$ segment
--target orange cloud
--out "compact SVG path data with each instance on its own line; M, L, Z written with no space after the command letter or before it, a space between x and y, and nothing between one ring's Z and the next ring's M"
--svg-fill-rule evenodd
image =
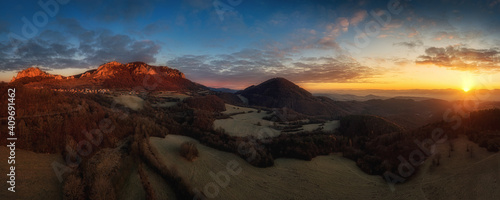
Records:
M455 46L450 46L443 48L432 47L425 49L425 55L419 56L416 62L418 64L430 64L435 65L440 67L444 67L456 70L467 71L477 71L482 70L493 71L500 71L500 51L498 48L482 49L478 49L468 48L461 45Z

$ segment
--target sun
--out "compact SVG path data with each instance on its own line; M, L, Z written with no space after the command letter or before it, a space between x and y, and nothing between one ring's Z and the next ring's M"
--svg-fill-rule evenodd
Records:
M474 84L474 79L470 76L466 76L468 77L464 77L463 80L462 89L464 92L468 92L469 91L473 88Z

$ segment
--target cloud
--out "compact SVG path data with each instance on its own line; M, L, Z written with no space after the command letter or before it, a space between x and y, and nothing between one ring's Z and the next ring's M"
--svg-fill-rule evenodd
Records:
M356 61L347 59L340 58L336 58L328 62L297 62L293 63L294 71L289 71L288 76L292 80L299 82L313 82L318 83L341 82L363 82L366 78L370 78L375 75L378 74L377 71L372 68L368 67L362 65Z
M3 43L0 46L0 51L2 55L0 58L0 71L7 70L17 70L35 65L40 66L49 66L52 68L63 68L69 66L77 66L81 65L81 61L69 58L76 55L78 49L72 45L65 43L50 43L45 40L35 38L20 43L17 45L10 43Z
M403 26L404 25L404 21L402 20L396 19L392 19L394 20L391 20L389 24L387 24L380 29L383 31L391 31L399 28Z
M336 41L332 36L326 36L322 38L318 41L318 44L324 48L327 48L340 49L340 47L338 43Z
M73 68L86 68L114 60L122 62L142 61L148 63L154 63L161 47L156 42L149 40L137 40L127 35L121 34L116 34L108 30L103 30L95 31L86 29L81 26L78 21L70 19L64 19L59 22L65 33L53 30L46 30L39 35L31 39L24 41L18 41L18 44L7 42L0 43L0 71L9 70L18 70L36 65L54 69Z
M424 45L422 44L424 43L420 40L414 40L416 41L403 42L393 43L393 46L403 46L407 47L411 49L414 49L416 47Z
M447 39L451 40L453 39L457 39L460 37L455 33L453 33L444 31L440 31L435 34L434 40L439 41Z
M366 10L362 10L357 12L356 12L352 18L350 20L350 24L354 25L355 26L359 24L360 22L364 21L367 15L367 11Z
M494 0L490 2L489 7L492 8L496 6L498 4L500 4L500 0Z
M322 37L318 40L317 41L316 39L314 44L308 46L315 48L322 49L330 49L341 50L340 46L336 40L336 38L340 36L342 32L347 32L349 28L350 23L348 19L343 17L339 17L341 18L337 18L335 23L331 23L326 25L325 30Z
M339 18L337 18L337 20L336 24L337 24L336 28L338 28L344 32L347 32L348 30L349 24L349 20L347 18L341 17Z
M274 26L279 25L281 26L286 24L289 20L289 16L286 14L281 13L277 13L270 17L268 23Z
M434 40L438 41L445 40L457 40L459 41L476 39L481 37L483 32L475 30L470 30L468 31L463 32L451 31L440 31L435 33L434 36Z
M430 47L425 50L425 55L420 55L416 61L417 64L430 64L455 70L468 71L473 71L477 72L482 70L489 71L500 71L500 50L497 48L484 49L480 49L468 48L462 45L458 45L456 46L449 46L444 48Z
M221 54L213 56L203 55L186 55L177 57L171 60L167 61L167 66L179 69L185 73L190 79L197 80L205 84L217 79L218 83L234 84L232 85L216 85L219 86L245 87L258 81L262 81L277 76L284 77L295 82L361 82L365 79L373 76L377 74L376 70L362 65L355 60L349 57L340 56L336 57L304 57L294 60L285 56L278 55L271 51L256 49L244 49L244 50L228 54Z
M420 33L416 28L412 27L410 27L407 35L408 38L412 38L416 36L419 36L420 34Z

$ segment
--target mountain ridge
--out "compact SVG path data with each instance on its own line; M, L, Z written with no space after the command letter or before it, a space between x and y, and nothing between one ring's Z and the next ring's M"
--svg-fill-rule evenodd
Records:
M176 69L170 68L166 66L155 66L147 64L143 62L133 62L124 64L114 61L100 65L97 69L89 70L83 73L66 77L59 75L53 75L36 68L31 67L21 71L11 80L11 83L18 82L25 84L29 84L36 85L37 83L50 88L70 87L95 87L118 88L136 88L139 86L150 89L179 90L192 90L205 89L205 86L193 82L187 79L183 73Z

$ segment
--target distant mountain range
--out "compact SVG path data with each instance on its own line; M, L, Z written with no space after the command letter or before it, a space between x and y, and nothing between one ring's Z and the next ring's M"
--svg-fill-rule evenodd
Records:
M410 99L419 101L424 100L433 99L429 97L405 96L382 96L370 94L368 95L359 95L349 94L329 93L316 93L313 95L318 96L325 96L337 101L365 101L377 99L382 99L382 100L394 98L397 99Z

